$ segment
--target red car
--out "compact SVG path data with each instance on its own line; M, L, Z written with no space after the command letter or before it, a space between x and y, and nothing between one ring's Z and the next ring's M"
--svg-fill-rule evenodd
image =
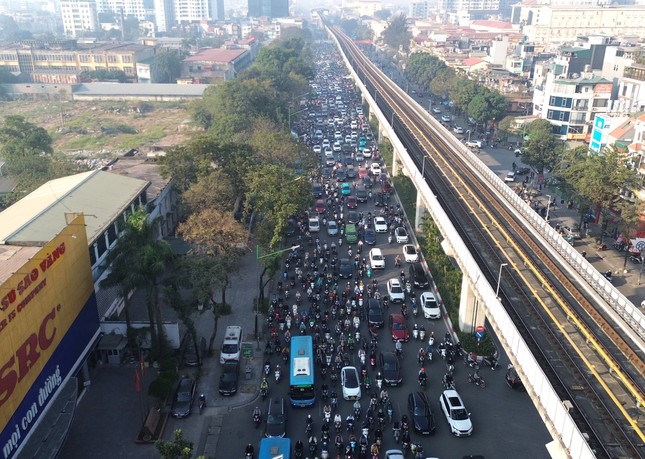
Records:
M358 175L359 179L363 179L368 176L367 168L365 167L359 167L358 171Z
M356 196L351 195L353 196L347 196L347 207L350 209L356 209L358 205L357 199Z
M381 188L382 192L386 193L390 193L393 192L392 184L390 180L388 179L384 179L386 180L381 181Z
M316 211L316 212L320 214L325 213L326 209L326 204L324 200L322 199L317 199L314 207Z
M409 330L408 332L406 321L402 314L394 313L389 315L389 328L393 341L401 340L405 342L409 341Z

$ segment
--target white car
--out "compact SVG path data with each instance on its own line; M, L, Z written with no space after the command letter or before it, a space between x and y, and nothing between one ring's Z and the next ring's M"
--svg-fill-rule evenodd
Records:
M435 296L432 292L427 291L421 294L420 298L420 302L425 318L430 319L437 319L441 318L441 310Z
M327 234L330 236L334 236L338 235L338 226L335 220L330 219L327 223Z
M404 459L404 455L402 451L397 449L393 449L391 450L387 450L385 453L385 459Z
M453 132L457 134L463 134L464 131L462 127L458 126L456 126L453 128Z
M451 120L451 116L449 115L442 115L441 118L442 121L445 122L450 122Z
M457 391L453 390L445 390L440 397L439 403L451 429L451 433L457 436L469 436L473 433L473 428L469 413L466 409Z
M439 114L441 113L441 109L437 107L434 107L433 106L432 111L435 114Z
M333 151L336 152L340 152L342 148L341 149L341 144L337 142L335 142L332 147Z
M411 244L407 244L403 246L403 249L404 259L407 263L411 263L418 262L419 260L419 254L415 246Z
M504 179L505 182L515 182L515 172L511 171L507 173Z
M465 142L466 146L470 148L481 148L482 146L482 142L479 140L470 140Z
M314 145L313 148L313 152L317 154L320 154L322 150L321 146L319 145Z
M372 152L370 148L364 148L363 152L362 153L364 159L370 159L372 156Z
M397 227L395 230L395 238L397 243L402 244L406 244L409 242L409 238L407 232L404 227Z
M372 175L380 175L381 173L381 168L379 164L377 163L372 163L370 167L370 172L371 170Z
M320 230L320 221L318 216L313 216L315 217L310 217L308 221L308 226L309 232L319 232Z
M341 381L343 398L346 400L359 400L361 397L361 387L358 372L355 367L348 366L341 369Z
M333 156L333 151L331 147L328 146L324 148L324 152L325 156Z
M374 217L374 228L375 232L380 233L386 233L388 230L388 226L386 221L384 217Z
M387 289L389 297L391 302L395 303L396 302L405 302L405 296L403 288L398 278L393 278L388 280L387 285Z
M370 265L372 269L385 269L385 259L380 248L372 248L369 253L369 257Z

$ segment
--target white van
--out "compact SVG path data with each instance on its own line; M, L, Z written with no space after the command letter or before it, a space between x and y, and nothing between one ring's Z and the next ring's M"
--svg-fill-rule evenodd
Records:
M242 329L241 326L228 326L225 331L225 335L220 355L220 363L222 364L229 360L240 361Z
M311 233L320 231L320 222L318 216L314 216L309 218L308 223L309 232Z

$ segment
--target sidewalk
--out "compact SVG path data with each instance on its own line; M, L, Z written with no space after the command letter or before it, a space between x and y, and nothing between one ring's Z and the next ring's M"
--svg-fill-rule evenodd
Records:
M257 343L254 335L255 327L254 300L259 290L259 267L254 253L250 251L238 260L238 271L230 274L230 285L226 293L226 300L232 307L231 314L220 317L214 344L216 355L205 358L201 370L201 375L198 385L198 392L206 395L207 405L202 416L198 417L201 430L193 452L195 456L215 457L221 429L225 414L234 408L253 403L257 399L263 363L263 350L257 350ZM230 325L238 325L242 327L244 343L249 343L254 351L253 359L241 361L239 392L231 397L219 396L218 390L221 367L219 360L219 352L225 328ZM198 336L203 337L208 341L212 333L213 321L212 311L208 311L194 317ZM252 370L251 379L245 380L245 368L248 364ZM258 323L260 334L264 323L263 316L258 316ZM167 431L163 437L169 436Z
M625 258L626 252L619 252L611 247L615 240L606 236L602 241L607 245L607 250L599 251L597 242L601 232L601 225L589 222L587 231L581 228L582 239L575 240L573 247L579 252L586 252L588 261L601 273L611 270L613 275L613 285L628 299L638 307L645 298L645 275L642 276L641 285L638 283L642 264L635 264L628 260L625 266ZM549 219L551 226L567 226L572 228L580 223L581 217L575 205L568 209L566 199L562 204L563 197L559 190L547 185L538 191L536 198L542 206L546 206L548 198L555 199L556 205L549 208ZM481 160L501 177L510 169L514 161L519 168L525 165L513 153L506 148L496 148L484 147L479 155ZM530 188L539 189L534 179L528 183ZM609 226L608 231L612 233L613 228Z

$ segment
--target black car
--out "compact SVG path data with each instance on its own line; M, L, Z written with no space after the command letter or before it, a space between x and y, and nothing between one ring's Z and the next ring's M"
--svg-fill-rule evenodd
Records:
M435 428L434 416L430 408L429 402L425 393L420 391L409 394L408 401L408 408L412 424L416 432L423 435L427 435L433 432Z
M378 300L374 298L368 299L368 322L370 326L383 327L384 325L384 317L382 309Z
M286 404L284 398L276 398L270 400L268 409L265 434L265 437L285 437L286 433L286 425L287 421Z
M189 416L191 413L195 390L196 388L196 383L194 379L186 377L180 380L171 407L171 415L176 418L183 418Z
M342 163L347 166L352 165L353 165L354 161L351 155L343 155L342 159Z
M523 168L518 168L515 170L515 174L518 175L525 175L530 173L530 168L526 167L521 167Z
M355 195L358 202L367 202L368 198L368 193L364 186L360 185L362 186L357 186L355 190Z
M429 282L425 272L421 264L422 263L411 263L409 269L409 274L413 284L414 288L426 288L429 284Z
M340 169L340 168L336 170L336 178L338 182L343 182L345 181L347 177L346 172L344 169Z
M236 393L238 389L239 371L240 365L238 361L231 361L233 360L224 362L222 369L222 373L220 377L219 388L219 393L222 395L232 395Z
M368 176L367 176L363 178L363 186L368 189L369 189L373 187L373 183L370 177Z
M355 211L348 211L346 219L347 219L347 223L353 224L357 224L359 221L360 220L359 213Z
M364 230L363 235L363 239L365 244L370 245L375 245L377 241L376 236L376 234L373 228L368 228Z
M402 382L401 367L399 360L395 353L391 352L381 353L379 359L380 370L382 374L384 383L390 386L397 386Z
M348 278L352 277L353 273L353 265L351 261L347 258L341 258L339 264L338 273L340 278Z
M375 206L378 207L383 207L387 205L389 199L388 196L384 193L378 193L376 196L375 202Z
M356 170L353 166L354 165L348 165L348 166L346 169L347 178L354 179L355 179L357 175Z
M313 183L312 188L312 194L314 198L321 198L323 194L323 188L321 184L319 183Z
M330 178L332 175L332 168L328 167L323 167L320 173L321 177L326 178Z

